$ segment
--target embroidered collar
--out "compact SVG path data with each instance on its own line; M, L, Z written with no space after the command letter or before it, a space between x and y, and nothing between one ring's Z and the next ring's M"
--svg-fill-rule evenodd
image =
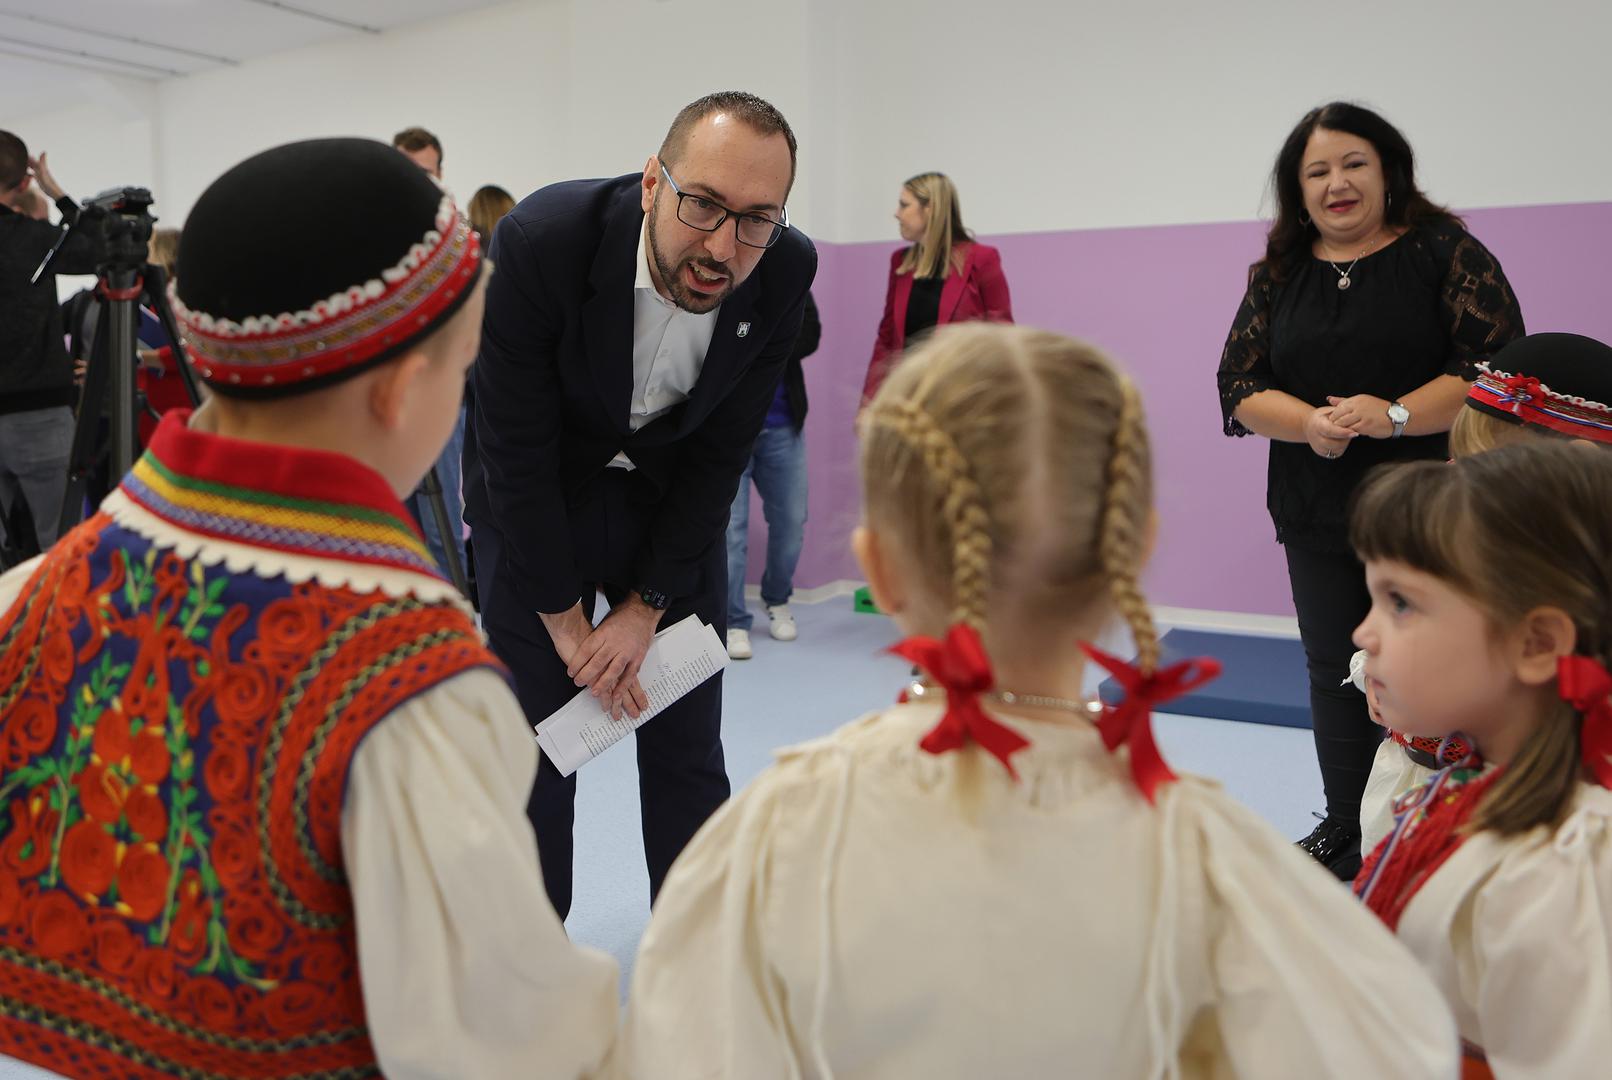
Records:
M442 579L411 517L379 474L347 456L330 452L248 442L190 428L190 410L173 410L164 417L147 450L118 488L120 494L163 522L183 530L224 541L301 556L407 571Z

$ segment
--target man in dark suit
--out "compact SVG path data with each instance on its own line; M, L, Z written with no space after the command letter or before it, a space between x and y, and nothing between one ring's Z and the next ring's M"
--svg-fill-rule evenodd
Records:
M490 249L493 263L465 457L466 501L485 623L493 648L510 666L528 719L538 723L585 686L616 714L635 717L649 704L636 675L655 632L693 613L725 634L726 557L723 537L734 492L802 322L802 305L816 270L816 252L806 236L788 227L785 203L795 175L796 140L781 113L753 95L726 91L685 107L640 175L556 184L528 197L497 225ZM720 740L721 677L706 682L636 732L643 830L652 898L681 848L730 792ZM564 778L544 757L529 804L547 888L562 919L570 908L575 777ZM603 590L611 609L595 626L592 617L596 590Z

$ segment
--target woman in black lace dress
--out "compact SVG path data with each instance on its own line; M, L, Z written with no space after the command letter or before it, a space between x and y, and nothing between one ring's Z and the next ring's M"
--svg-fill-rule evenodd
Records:
M1364 697L1345 683L1353 631L1370 607L1362 566L1349 548L1345 523L1349 496L1366 473L1378 463L1448 456L1446 435L1480 363L1524 330L1520 309L1497 261L1450 212L1432 203L1416 186L1412 151L1401 134L1381 116L1358 106L1336 102L1312 111L1290 132L1271 174L1277 209L1264 258L1255 265L1219 364L1218 383L1226 435L1262 435L1270 440L1267 501L1286 560L1310 677L1313 728L1326 796L1326 816L1300 845L1346 880L1359 868L1359 803L1382 730L1368 716Z

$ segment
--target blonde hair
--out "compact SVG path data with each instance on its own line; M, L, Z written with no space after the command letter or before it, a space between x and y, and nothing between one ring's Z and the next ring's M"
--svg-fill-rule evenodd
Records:
M1156 670L1159 654L1156 629L1138 581L1152 498L1149 442L1136 389L1099 350L1058 334L1021 327L973 323L944 326L899 364L878 390L865 415L861 464L866 517L880 532L892 536L919 576L937 585L955 623L970 625L986 636L988 622L999 620L1036 626L1092 609L1104 592L1133 632L1143 670Z
M1448 463L1424 462L1377 469L1360 489L1352 511L1351 541L1360 559L1395 561L1438 578L1473 600L1499 632L1514 626L1538 607L1556 607L1574 622L1578 653L1612 664L1612 456L1583 452L1566 440L1528 439ZM1583 772L1580 760L1581 717L1567 704L1555 701L1545 719L1479 804L1470 827L1510 834L1561 823Z
M149 243L149 261L163 267L170 279L174 277L181 237L181 230L174 228L159 228L153 230Z
M1484 411L1463 405L1457 413L1449 434L1449 448L1452 458L1462 458L1526 440L1536 434L1527 425L1509 422ZM1539 435L1553 434L1544 429L1536 429Z
M1449 449L1452 457L1459 458L1538 438L1566 441L1575 438L1539 425L1510 422L1483 410L1464 405L1457 414L1449 435Z
M489 243L493 229L499 220L517 205L511 194L501 187L494 185L485 185L477 190L467 203L466 214L472 229L480 239L484 252Z
M946 277L954 267L954 249L957 244L973 238L963 225L957 188L947 175L936 172L926 172L908 179L903 186L910 195L930 211L929 220L922 237L907 250L896 272L903 274L913 273L920 278Z

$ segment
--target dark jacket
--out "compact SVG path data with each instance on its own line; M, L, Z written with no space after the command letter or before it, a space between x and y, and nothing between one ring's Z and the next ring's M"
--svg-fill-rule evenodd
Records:
M807 393L802 364L802 360L816 351L820 344L821 326L818 310L813 297L808 293L803 308L803 317L800 331L789 357L784 375L783 384L793 427L798 432L802 430L808 409Z
M689 595L699 579L701 557L723 536L734 494L801 327L802 307L817 268L816 250L804 233L790 228L722 305L702 369L688 400L633 433L628 424L633 381L634 280L641 225L639 173L613 179L564 182L529 195L497 224L489 250L496 270L489 279L480 353L474 369L464 460L466 520L475 529L490 528L500 537L500 587L512 588L521 607L541 612L563 612L581 599L584 586L574 553L593 538L573 535L567 507L578 504L617 453L624 449L656 496L654 517L632 566L638 579L622 586L655 588L673 597Z
M0 206L0 413L13 413L76 404L77 394L66 349L54 275L93 273L93 257L88 236L74 236L62 250L51 273L36 285L29 285L30 277L61 236L61 228ZM77 218L78 207L66 196L57 203L66 221Z

